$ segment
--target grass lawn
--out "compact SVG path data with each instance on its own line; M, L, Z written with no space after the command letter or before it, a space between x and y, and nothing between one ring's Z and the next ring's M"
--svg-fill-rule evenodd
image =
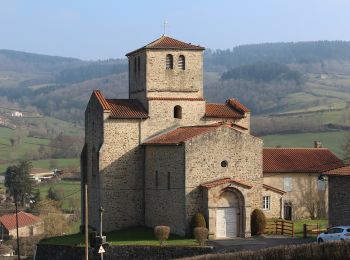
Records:
M107 242L113 245L142 245L159 246L159 242L156 239L153 234L153 229L142 227L135 227L128 229L106 233ZM58 237L54 237L43 240L39 243L44 244L69 245L84 245L84 237L80 234L74 234ZM196 246L197 244L194 239L185 238L174 235L171 235L164 245L191 246Z
M78 158L59 158L57 159L52 159L38 160L32 161L33 167L37 168L41 168L50 169L50 161L54 161L59 169L65 168L66 167L70 167L72 166L78 168L80 163ZM0 174L5 172L9 164L0 164Z
M51 187L62 194L63 197L67 197L62 200L62 209L69 210L70 208L70 200L73 199L77 200L76 203L80 207L81 198L80 189L80 182L74 181L61 181L57 182L53 182L41 183L36 186L36 188L40 190L40 197L44 200L47 196L49 188Z
M316 220L306 219L302 219L304 220L295 220L294 222L294 226L295 236L298 237L302 237L303 235L303 224L311 225L315 225L314 227L308 227L308 230L312 229L316 229L316 223L317 224L319 224L319 228L322 229L327 228L328 226L328 220L324 219ZM316 234L312 235L315 236L316 236Z

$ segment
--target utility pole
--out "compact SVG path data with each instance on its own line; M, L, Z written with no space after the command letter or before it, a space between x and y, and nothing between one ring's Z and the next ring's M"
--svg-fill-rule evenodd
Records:
M15 202L16 218L16 224L17 240L17 250L18 260L20 260L20 253L19 238L18 221L18 206L17 195L17 191L18 190L14 189Z
M86 182L85 184L85 193L84 191L85 199L85 231L85 259L88 260L89 256L88 255L88 223L88 186Z

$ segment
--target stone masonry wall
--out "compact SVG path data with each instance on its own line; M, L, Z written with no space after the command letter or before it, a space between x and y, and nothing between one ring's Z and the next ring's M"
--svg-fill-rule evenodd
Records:
M43 222L39 222L35 224L34 225L21 227L18 229L19 237L27 237L40 235L44 233L44 224ZM13 229L8 232L9 236L12 236L13 240L17 238L17 230L15 229Z
M328 217L329 225L331 226L346 225L350 225L350 195L349 191L350 183L350 176L329 176L328 180L329 186L329 208Z
M143 199L144 165L144 150L140 145L140 131L141 119L128 119L122 120L106 119L104 125L104 142L100 152L100 169L101 187L103 191L101 203L105 210L104 215L104 230L109 231L124 228L130 226L144 225L144 203Z
M104 246L106 252L104 254L103 259L106 260L124 259L122 260L141 259L174 259L212 253L215 249L212 247L202 247L168 246L161 247L157 246ZM85 247L78 247L59 245L50 245L38 244L36 252L35 260L44 260L51 259L49 260L74 259L84 259L85 255ZM89 260L100 260L101 256L97 253L97 249L89 248Z
M147 84L148 97L199 97L199 98L203 97L203 51L170 50L166 51L162 50L146 50L147 59L146 86ZM166 57L167 53L173 55L174 67L175 68L166 70ZM179 69L178 66L178 59L180 55L185 55L185 70Z
M149 119L142 123L142 141L148 138L181 126L188 126L195 125L204 124L203 118L205 113L205 101L186 101L164 100L153 100L149 102ZM177 104L182 107L182 119L174 118L174 108Z
M129 57L129 98L132 99L137 99L141 101L145 108L147 108L146 89L146 73L147 69L146 64L147 59L145 51L141 51L136 53ZM138 62L140 62L140 65L138 65Z
M264 173L264 183L273 187L283 190L285 190L284 183L284 177L292 177L292 190L287 192L283 197L285 202L292 202L292 218L295 219L310 218L310 213L308 209L308 205L317 203L317 201L321 200L325 207L325 211L328 212L328 187L327 182L324 183L326 190L322 192L318 192L318 173Z
M264 188L262 192L261 203L262 204L263 204L263 196L270 196L270 209L263 209L263 207L261 206L262 209L264 213L267 218L278 218L282 217L281 207L281 203L282 195L279 193Z
M153 227L157 225L167 225L171 227L171 232L180 235L185 235L185 212L184 163L184 151L183 146L146 146L145 167L145 220L146 226Z
M218 129L194 138L190 141L186 142L186 146L185 150L186 154L186 211L187 223L189 223L191 218L195 213L203 211L203 204L201 191L199 185L207 182L224 178L231 178L243 181L253 186L249 193L248 200L252 209L257 208L261 208L262 177L262 141L250 135L225 127L220 127ZM229 163L226 168L221 167L221 162L225 160Z
M85 140L87 157L86 160L86 164L88 188L88 199L89 225L97 229L99 226L99 215L97 210L101 205L100 196L101 192L100 179L98 158L101 158L99 154L99 150L103 142L103 122L105 115L97 99L93 95L88 104L85 113ZM82 183L82 214L84 211L85 206L84 203L84 183Z

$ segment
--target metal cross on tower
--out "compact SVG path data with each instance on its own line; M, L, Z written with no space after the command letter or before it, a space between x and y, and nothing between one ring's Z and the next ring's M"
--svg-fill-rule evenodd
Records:
M167 35L166 34L166 30L167 28L166 27L168 23L169 22L165 20L163 26L164 31L163 32L163 36Z

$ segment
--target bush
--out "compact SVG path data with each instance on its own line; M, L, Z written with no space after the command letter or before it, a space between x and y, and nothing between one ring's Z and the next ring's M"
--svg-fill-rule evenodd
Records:
M196 240L200 246L204 246L205 244L206 238L207 240L208 234L209 232L207 228L203 227L196 227L195 229L194 227L193 233Z
M193 216L192 221L191 226L193 231L195 227L196 228L199 227L206 228L206 226L207 228L205 219L203 215L204 214L198 213L197 213Z
M254 237L254 235L259 235L263 234L264 231L266 226L266 218L263 212L259 209L256 209L252 212L251 217L251 233Z
M156 226L154 229L154 234L159 241L161 247L162 246L163 246L164 241L168 239L170 234L170 227L168 226Z

